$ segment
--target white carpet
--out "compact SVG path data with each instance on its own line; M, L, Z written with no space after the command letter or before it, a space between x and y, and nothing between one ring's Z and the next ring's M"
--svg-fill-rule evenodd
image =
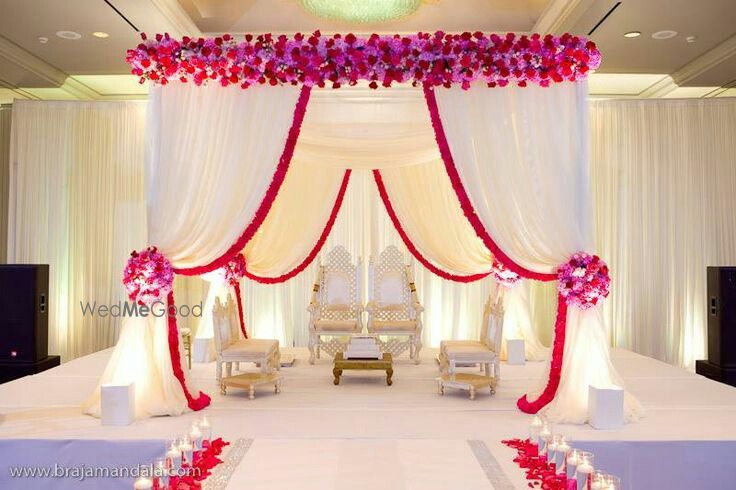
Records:
M474 402L467 399L467 393L450 389L444 397L437 394L434 379L438 372L430 350L425 350L425 361L418 367L403 359L396 362L393 387L385 386L385 376L378 372L345 372L339 386L333 386L330 359L321 359L315 367L308 364L306 350L296 349L296 366L282 369L285 378L281 395L276 395L264 387L251 402L242 390L231 389L226 397L221 396L214 380L214 364L195 365L191 375L202 389L214 397L208 412L216 433L231 441L241 436L255 441L233 476L231 488L344 488L349 480L367 481L365 488L491 488L491 483L468 445L468 440L483 441L510 481L522 489L525 485L522 474L512 463L513 451L500 445L500 439L525 436L530 417L515 409L516 398L537 383L543 367L540 363L502 367L502 381L497 394L480 393ZM642 442L685 441L736 441L736 389L706 379L692 373L627 351L613 350L614 363L633 393L641 400L647 411L645 419L616 431L596 431L587 426L558 426L581 445L615 441ZM0 438L44 440L73 439L135 440L165 439L185 430L197 415L189 414L177 418L165 417L138 421L130 427L101 427L98 420L82 415L77 407L94 387L110 352L103 351L65 364L45 373L0 385ZM736 472L736 462L724 470Z

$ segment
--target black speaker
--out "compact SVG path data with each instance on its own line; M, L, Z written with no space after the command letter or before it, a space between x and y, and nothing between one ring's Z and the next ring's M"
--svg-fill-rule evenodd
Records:
M9 264L0 266L0 382L39 372L59 364L58 356L48 357L48 296L49 266L45 264L35 265L25 265Z
M736 386L736 267L707 267L707 331L708 361L696 361L696 372L712 379Z

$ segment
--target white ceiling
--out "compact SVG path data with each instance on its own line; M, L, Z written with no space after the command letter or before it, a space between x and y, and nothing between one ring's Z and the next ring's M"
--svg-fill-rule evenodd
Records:
M602 50L605 59L598 72L591 77L591 94L601 96L628 97L693 96L697 97L731 95L736 84L736 0L510 0L426 0L415 14L399 21L377 25L355 25L319 19L305 12L295 0L0 0L0 104L14 98L139 98L145 96L146 88L137 86L124 61L125 50L140 41L134 27L147 33L168 32L176 36L252 32L308 32L317 29L327 32L395 32L480 30L486 32L570 32L587 35L612 8L619 4L590 36ZM653 40L650 34L665 29L678 31L678 35L669 40ZM83 36L78 40L61 39L54 34L61 30L75 31ZM642 31L642 36L632 39L624 38L623 33L633 30ZM94 30L111 34L106 40L92 37ZM695 43L687 43L686 36L696 36ZM38 37L49 38L44 45Z

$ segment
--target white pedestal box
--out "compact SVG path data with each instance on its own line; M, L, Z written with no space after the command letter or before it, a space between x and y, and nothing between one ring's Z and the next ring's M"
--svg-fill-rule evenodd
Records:
M507 355L507 364L514 365L525 365L525 341L522 339L506 339Z
M588 414L589 424L596 429L616 429L624 426L624 390L620 387L613 385L602 387L591 385L589 387Z
M103 384L101 387L101 419L102 425L124 426L132 423L135 418L135 386L133 382L123 385Z

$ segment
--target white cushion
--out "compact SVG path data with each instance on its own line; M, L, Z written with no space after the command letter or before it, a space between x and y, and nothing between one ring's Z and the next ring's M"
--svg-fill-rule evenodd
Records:
M324 279L326 302L329 305L349 305L351 302L351 286L352 280L351 276L344 272L340 271L328 271Z
M229 346L221 353L222 359L230 359L244 361L257 361L269 357L279 346L278 340L264 339L242 339Z
M399 320L391 321L373 320L372 325L372 329L378 332L383 331L391 331L412 332L416 330L417 326L417 322L414 320Z
M440 350L444 352L448 347L457 348L468 347L466 346L474 347L472 346L481 347L486 347L483 343L479 341L467 340L446 340L440 342Z
M357 331L358 325L357 320L339 320L321 319L315 321L315 329L318 331L343 332L350 332Z
M486 360L490 361L496 358L497 354L490 350L484 345L479 343L479 345L447 345L443 351L448 359L461 360Z

